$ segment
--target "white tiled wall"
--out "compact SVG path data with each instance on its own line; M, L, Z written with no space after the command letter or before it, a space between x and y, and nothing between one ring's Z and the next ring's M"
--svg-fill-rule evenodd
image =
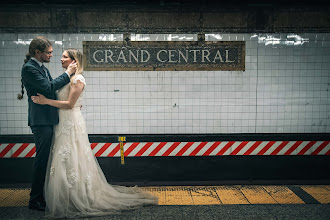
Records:
M107 71L84 71L87 82L84 105L82 111L87 122L89 134L129 134L226 133L289 133L330 132L330 34L222 34L215 33L206 35L206 41L246 41L246 72L218 71L125 71L121 72ZM72 47L82 50L82 41L93 40L122 41L122 34L8 34L0 33L0 134L31 134L27 122L27 98L20 101L15 98L20 90L20 71L30 42L36 35L44 35L53 42L54 55L48 67L54 78L62 73L60 60L63 49ZM198 40L195 34L180 35L172 34L142 35L132 35L132 40L147 41L181 40L185 41Z

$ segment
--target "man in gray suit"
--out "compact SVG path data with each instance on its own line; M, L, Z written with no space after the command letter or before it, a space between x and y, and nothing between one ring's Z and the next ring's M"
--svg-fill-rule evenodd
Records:
M50 99L56 99L56 95L55 91L61 88L70 82L70 76L75 73L77 67L75 63L71 63L66 72L55 79L52 78L47 68L42 64L50 62L53 50L51 42L46 37L39 36L32 40L29 47L29 52L26 57L21 73L22 81L22 94L19 95L18 99L22 99L24 92L23 88L25 87L28 97L28 122L33 134L36 147L36 156L34 161L33 170L32 188L30 195L29 208L31 209L43 211L45 210L45 202L43 192L47 164L51 146L53 134L53 126L59 123L58 109L48 105L40 105L36 104L31 100L31 96L35 96L38 93L42 94Z

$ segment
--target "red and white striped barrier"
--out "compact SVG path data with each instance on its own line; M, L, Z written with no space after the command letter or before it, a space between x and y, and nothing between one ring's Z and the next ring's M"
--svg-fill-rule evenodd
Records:
M124 143L124 147L125 157L154 156L211 156L234 155L330 155L330 141L218 141L214 142L142 142ZM32 143L11 143L9 144L0 144L0 158L26 158L35 156L35 145ZM92 143L91 147L96 157L120 157L120 143Z
M30 157L34 157L36 148L34 143L12 143L8 144L0 144L0 158L5 158Z

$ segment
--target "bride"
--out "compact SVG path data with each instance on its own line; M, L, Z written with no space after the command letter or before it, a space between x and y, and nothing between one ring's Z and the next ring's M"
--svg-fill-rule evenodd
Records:
M82 74L82 53L75 49L66 49L62 55L61 62L63 68L67 68L71 62L75 61L77 64L77 70L70 83L58 91L58 100L47 99L44 95L39 94L31 97L34 103L45 105L50 105L59 108L59 124L55 126L55 131L53 139L53 144L49 158L44 190L46 203L46 217L57 218L69 217L70 218L88 216L98 216L107 215L119 212L122 210L138 208L144 205L153 205L157 204L157 198L134 187L113 186L108 183L91 149L84 120L80 110L82 102L82 92L86 84L85 79Z

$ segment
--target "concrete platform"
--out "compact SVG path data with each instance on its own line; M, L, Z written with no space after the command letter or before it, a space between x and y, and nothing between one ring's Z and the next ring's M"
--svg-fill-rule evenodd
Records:
M159 205L147 207L132 211L124 211L119 215L113 215L105 217L89 218L90 219L174 219L187 219L191 220L198 219L301 219L330 219L330 185L225 185L223 186L172 186L150 187L141 187L141 189L151 193L159 197ZM0 186L0 219L44 219L44 213L39 211L29 210L27 207L30 189L28 188L16 188L13 186Z

